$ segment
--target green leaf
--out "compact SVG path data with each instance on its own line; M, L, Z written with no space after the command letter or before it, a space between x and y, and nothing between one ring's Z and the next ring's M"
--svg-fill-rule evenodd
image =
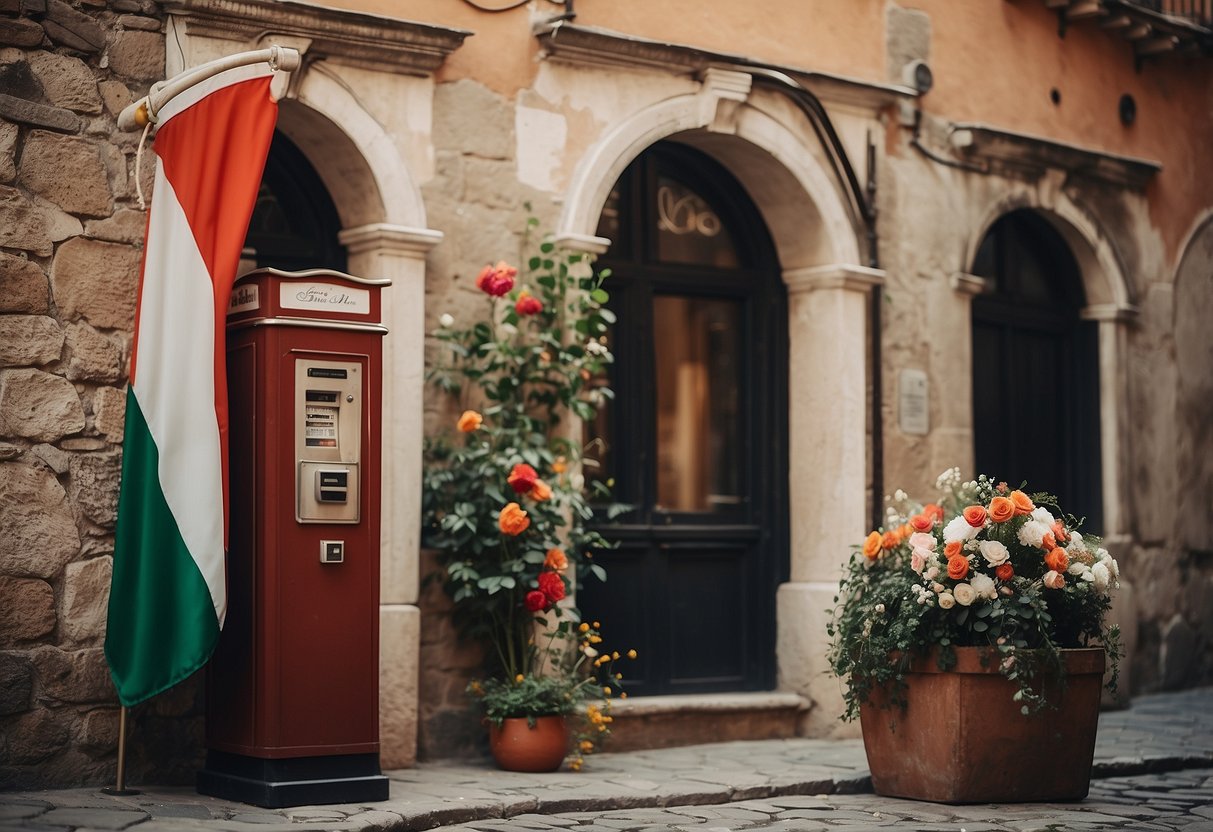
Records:
M609 300L609 294L604 290L600 288L592 290L590 297L595 303L602 304L606 304Z

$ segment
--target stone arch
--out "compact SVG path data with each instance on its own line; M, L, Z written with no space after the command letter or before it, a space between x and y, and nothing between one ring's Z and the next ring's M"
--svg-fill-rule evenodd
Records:
M702 92L671 97L639 110L610 129L583 156L573 172L556 235L565 241L580 241L587 248L603 250L610 242L594 236L599 215L613 186L627 166L646 148L664 138L695 146L717 159L746 187L770 229L784 270L843 263L859 265L860 255L855 225L832 177L817 156L818 149L762 107L762 96L750 96L723 128L717 119L717 98L708 84Z

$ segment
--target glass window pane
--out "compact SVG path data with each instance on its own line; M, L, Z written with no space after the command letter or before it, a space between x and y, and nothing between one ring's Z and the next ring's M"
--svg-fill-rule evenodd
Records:
M653 322L656 370L657 509L669 511L712 512L724 510L742 503L740 334L741 304L735 301L674 296L654 297Z
M659 261L705 265L720 267L737 267L739 263L732 238L716 211L699 195L681 183L668 177L658 177L657 198L657 255Z

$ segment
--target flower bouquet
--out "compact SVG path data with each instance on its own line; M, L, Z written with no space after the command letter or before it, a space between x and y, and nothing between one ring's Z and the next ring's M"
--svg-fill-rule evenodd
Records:
M898 490L887 509L885 527L870 533L848 562L829 629L831 670L844 681L845 720L863 716L864 736L877 792L950 802L1035 799L1075 799L1086 795L1106 650L1113 668L1110 684L1115 686L1119 632L1102 624L1119 577L1119 566L1095 537L1081 535L1077 519L1064 513L1047 493L1030 494L984 476L964 483L957 468L939 477L940 500L921 506ZM943 758L970 761L958 771L923 765L912 775L883 758L900 754L922 755L937 746ZM958 716L954 711L973 716L987 742L971 742L937 728ZM874 706L893 706L886 727L877 728ZM1009 772L1027 767L1035 773L1022 789ZM1024 766L1027 748L1045 754L1045 761ZM1066 745L1080 752L1075 763L1059 764ZM972 674L978 688L958 688L963 674ZM1058 709L1060 724L1034 717ZM1039 776L1051 763L1062 767L1052 778ZM918 743L892 753L892 744ZM950 734L957 744L944 746ZM923 786L921 778L939 780Z

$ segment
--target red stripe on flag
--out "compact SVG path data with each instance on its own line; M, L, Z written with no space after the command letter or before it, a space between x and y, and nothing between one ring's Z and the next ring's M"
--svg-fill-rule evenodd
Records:
M227 540L228 472L228 420L225 336L226 312L241 253L260 184L277 116L277 104L270 94L270 75L222 87L171 118L157 130L154 148L189 223L199 251L211 277L214 293L213 319L215 323L214 364L215 407L222 455L225 518L225 547Z

